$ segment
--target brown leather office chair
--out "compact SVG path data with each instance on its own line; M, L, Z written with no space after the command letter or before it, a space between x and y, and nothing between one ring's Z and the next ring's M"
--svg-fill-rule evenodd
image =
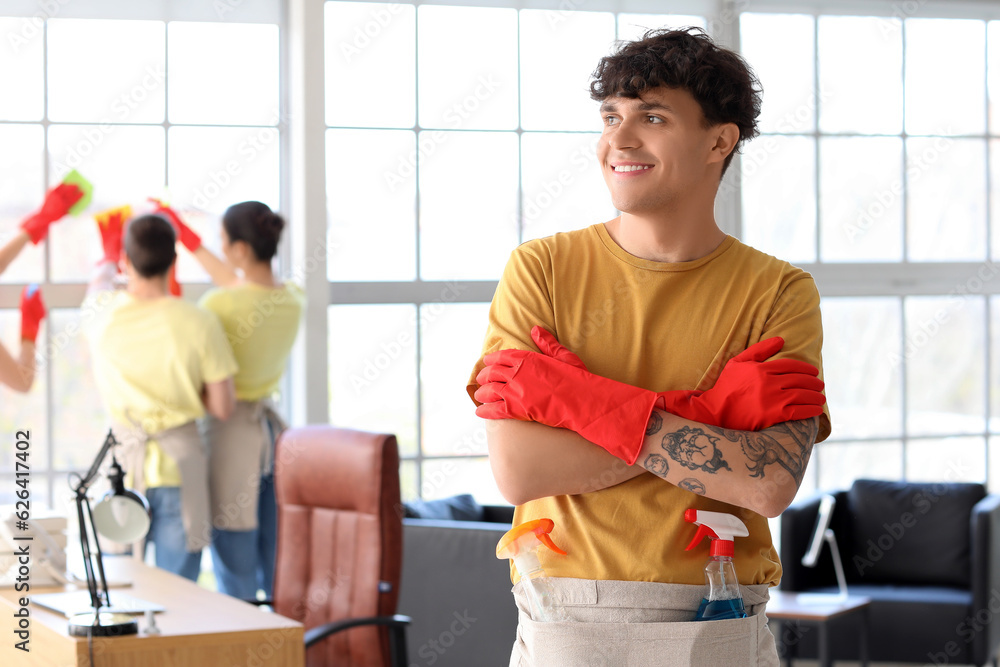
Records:
M275 483L278 514L278 531L274 595L274 611L304 623L308 667L406 667L405 627L411 619L395 614L398 596L402 554L398 445L395 437L318 425L289 429L282 434L276 446Z

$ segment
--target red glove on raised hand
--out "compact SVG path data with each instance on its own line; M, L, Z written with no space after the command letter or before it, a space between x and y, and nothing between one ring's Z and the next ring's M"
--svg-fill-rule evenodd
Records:
M46 316L46 309L42 297L42 293L37 284L28 284L22 292L20 305L21 315L21 339L36 342L40 321Z
M97 213L94 217L101 234L104 253L104 261L112 262L117 265L121 257L123 246L123 233L126 223L131 217L131 207L126 205Z
M84 192L76 185L63 183L51 189L47 194L44 202L39 211L22 221L21 227L28 235L33 244L37 244L45 238L50 224L65 216L71 207L84 196Z
M796 362L812 369L803 375L781 363L775 370L756 360L766 351L769 357L784 344L779 338L756 344L728 363L715 387L704 392L694 391L654 392L591 374L574 354L562 346L545 329L534 327L531 336L543 353L519 350L503 350L486 356L487 366L476 376L480 387L473 396L484 405L477 407L477 415L484 418L529 420L574 431L632 465L641 449L647 423L653 408L666 406L667 411L689 419L730 428L743 426L743 411L764 411L753 416L754 422L764 422L767 426L784 421L818 415L825 398L819 392L823 387L816 370L803 362ZM762 395L780 394L776 402L760 402ZM749 389L772 384L779 387L773 392ZM727 373L732 362L737 362L737 373ZM726 414L712 416L711 409L722 409ZM806 408L800 409L804 400L810 401Z
M175 210L170 207L165 205L159 200L151 199L157 206L155 213L161 215L167 219L174 228L179 240L189 252L193 252L201 246L202 242L200 236L188 227L183 221Z

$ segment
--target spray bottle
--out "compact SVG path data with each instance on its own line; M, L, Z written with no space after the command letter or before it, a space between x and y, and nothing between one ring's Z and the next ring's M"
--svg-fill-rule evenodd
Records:
M520 577L521 584L526 593L531 609L531 619L538 621L565 621L569 619L561 608L553 604L551 589L536 552L543 545L557 554L566 555L566 552L554 544L549 534L554 527L554 522L546 517L517 525L502 537L497 546L496 553L499 559L512 559Z
M734 553L734 537L745 537L749 534L745 524L737 518L729 514L692 509L685 511L685 520L699 526L698 531L686 550L693 550L706 536L711 540L710 557L705 567L705 576L708 590L697 611L695 620L716 620L746 618L746 614L732 558Z

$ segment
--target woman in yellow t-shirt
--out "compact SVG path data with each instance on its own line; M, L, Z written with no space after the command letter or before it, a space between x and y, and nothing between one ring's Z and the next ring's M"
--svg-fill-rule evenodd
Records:
M305 299L300 287L276 279L271 266L285 224L283 218L261 202L249 201L229 206L222 218L222 248L225 259L220 259L202 245L199 237L168 207L158 211L170 219L178 232L178 239L210 275L216 287L205 294L199 304L219 317L239 366L235 379L237 406L233 416L224 422L208 417L206 427L210 451L210 489L213 525L212 556L219 590L239 598L253 599L260 588L270 597L273 579L276 527L272 464L274 443L284 424L270 401L277 390L297 334Z

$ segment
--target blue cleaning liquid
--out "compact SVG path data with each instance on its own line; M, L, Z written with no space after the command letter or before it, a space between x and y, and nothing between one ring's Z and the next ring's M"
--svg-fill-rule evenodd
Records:
M742 599L738 598L710 601L705 597L701 603L695 617L695 621L706 620L720 620L744 618L747 617L744 607Z

